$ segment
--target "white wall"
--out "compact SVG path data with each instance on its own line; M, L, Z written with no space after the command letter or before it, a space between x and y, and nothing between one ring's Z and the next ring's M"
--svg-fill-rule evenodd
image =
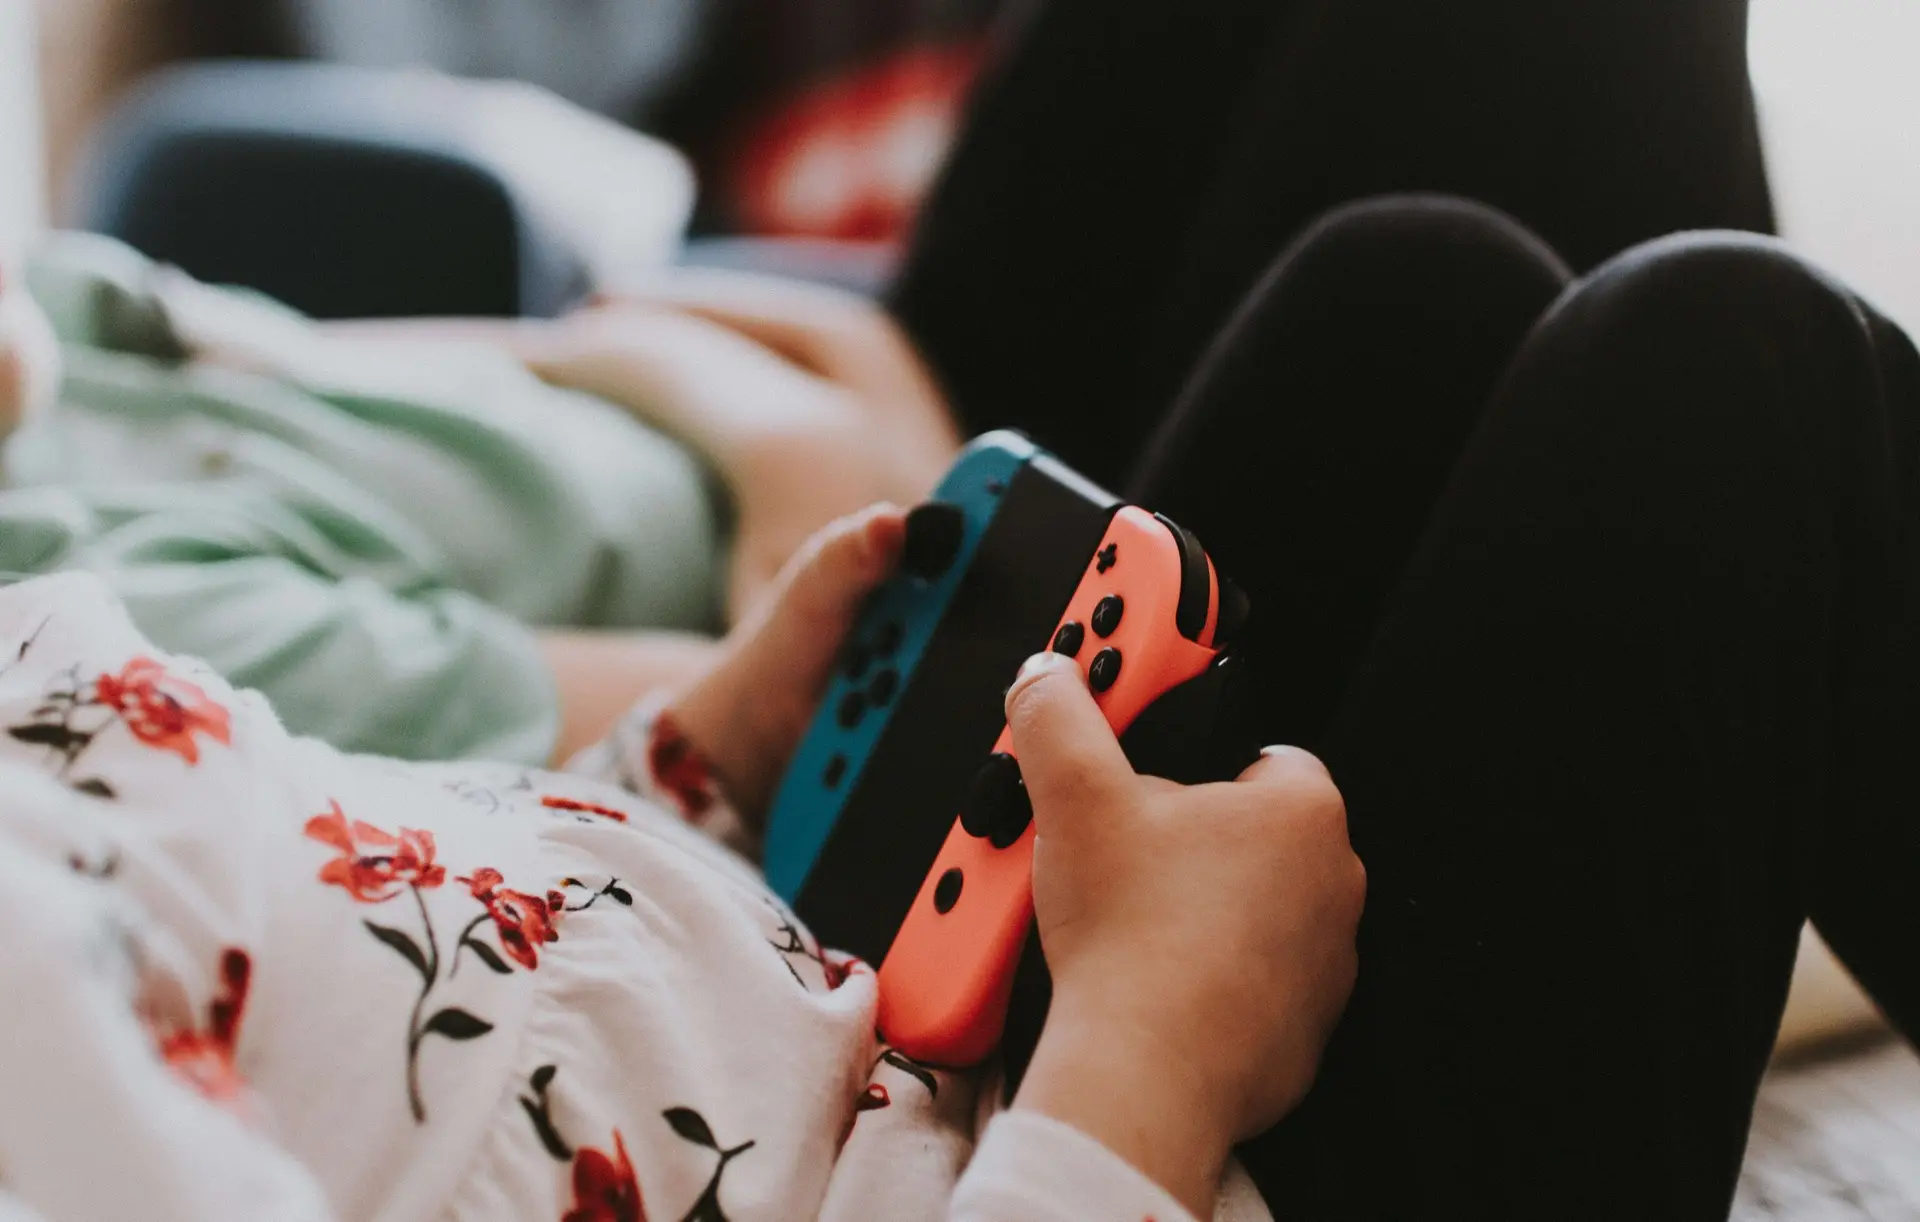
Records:
M45 178L33 0L0 0L0 266L13 266L28 235L38 228L43 218Z
M1844 278L1914 334L1920 335L1920 0L1752 0L1751 56L1771 174L1783 235Z

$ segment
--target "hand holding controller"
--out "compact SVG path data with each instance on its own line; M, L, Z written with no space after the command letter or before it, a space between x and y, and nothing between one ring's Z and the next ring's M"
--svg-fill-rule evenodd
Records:
M949 1065L975 1064L991 1053L1002 1033L1014 975L1032 923L1033 808L1008 731L975 777L968 798L880 970L880 1025L885 1037L913 1057ZM1053 636L1052 651L1077 661L1113 734L1122 734L1163 698L1205 689L1222 657L1215 640L1241 616L1245 605L1222 598L1222 586L1199 542L1171 522L1130 506L1115 514Z
M1341 799L1324 767L1305 751L1271 748L1230 782L1183 786L1132 774L1078 669L1042 657L1025 669L1007 698L1007 711L1035 806L1034 902L1038 929L1053 976L1052 1006L1013 1106L1051 1116L1095 1138L1206 1217L1230 1146L1272 1125L1305 1094L1355 975L1355 929L1364 895L1364 873L1348 845Z

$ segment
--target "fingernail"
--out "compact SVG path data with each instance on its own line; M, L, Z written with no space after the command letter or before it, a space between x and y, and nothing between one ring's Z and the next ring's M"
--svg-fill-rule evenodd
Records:
M1063 655L1048 651L1031 655L1023 664L1016 676L1016 682L1041 675L1050 671L1071 669L1078 676L1079 670L1077 664Z
M1074 661L1064 656L1050 652L1034 654L1024 662L1014 680L1006 690L1003 700L1010 701L1013 695L1047 675L1053 673L1071 674L1084 684L1085 676Z

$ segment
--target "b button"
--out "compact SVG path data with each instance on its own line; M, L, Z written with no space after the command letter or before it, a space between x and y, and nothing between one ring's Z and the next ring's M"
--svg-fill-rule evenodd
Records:
M936 885L934 896L934 905L937 912L943 915L947 914L956 906L964 885L964 874L959 868L951 868L943 874Z

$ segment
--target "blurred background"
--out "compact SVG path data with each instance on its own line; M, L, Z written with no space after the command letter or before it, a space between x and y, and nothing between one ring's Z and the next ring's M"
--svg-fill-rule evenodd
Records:
M75 178L90 133L136 81L165 64L214 57L302 58L375 66L427 65L457 74L529 80L600 114L659 136L688 155L699 177L694 231L886 243L900 238L939 163L960 107L1001 22L1017 19L1022 0L341 0L0 0L0 240L36 210L67 224L78 219ZM1909 0L1753 0L1752 55L1774 184L1787 236L1849 278L1911 328L1920 322L1920 128L1909 120L1920 100L1920 82L1906 62L1920 41L1920 7ZM37 124L25 100L36 87L44 102Z
M974 80L1029 0L0 0L0 263L11 263L35 231L47 225L107 227L205 277L245 279L315 313L552 312L637 266L678 257L686 233L705 256L877 287L941 162ZM1909 62L1920 43L1920 0L1752 0L1751 65L1782 234L1920 334L1920 78ZM370 226L350 178L326 161L316 179L289 178L283 199L307 199L339 180L337 239L355 249L377 228L392 241L346 289L316 283L315 264L340 261L318 229L270 232L249 252L217 210L228 195L256 217L277 205L246 180L246 158L220 160L202 144L172 163L148 155L210 128L311 129L417 148L434 144L423 132L452 124L446 95L374 88L380 77L195 76L155 93L154 74L186 64L258 61L380 69L430 67L452 75L531 82L601 118L585 127L521 96L500 99L498 130L447 151L493 168L534 157L515 189L547 198L533 210L549 221L574 219L571 261L520 252L506 290L470 276L456 302L421 294L459 278L419 256L411 278L389 274L397 252L449 239L428 203L409 232L393 167L382 168L381 224ZM1739 1217L1920 1217L1920 1177L1909 1154L1920 1131L1920 1077L1908 1059L1871 1051L1828 1068L1779 1078L1763 1099ZM1837 967L1816 956L1802 973L1789 1023L1846 1025L1868 1011ZM1896 1212L1826 1208L1878 1180ZM1862 1140L1861 1114L1906 1134L1891 1142ZM218 245L196 266L195 219L217 230ZM116 166L148 165L125 182L100 177L103 146ZM476 190L455 177L418 177L419 192ZM397 110L424 115L419 131L391 128ZM646 230L597 250L595 232ZM143 241L134 219L172 218ZM291 264L303 242L321 252L306 264ZM175 196L226 174L226 187Z
M50 204L58 215L89 132L131 83L166 63L209 57L288 57L383 67L423 65L469 76L515 78L540 85L586 108L661 136L691 157L702 184L696 228L704 232L777 234L882 241L897 237L938 163L958 105L1010 0L418 0L0 0L0 8L36 9ZM20 64L7 62L6 84L20 81ZM9 15L17 41L22 17Z

